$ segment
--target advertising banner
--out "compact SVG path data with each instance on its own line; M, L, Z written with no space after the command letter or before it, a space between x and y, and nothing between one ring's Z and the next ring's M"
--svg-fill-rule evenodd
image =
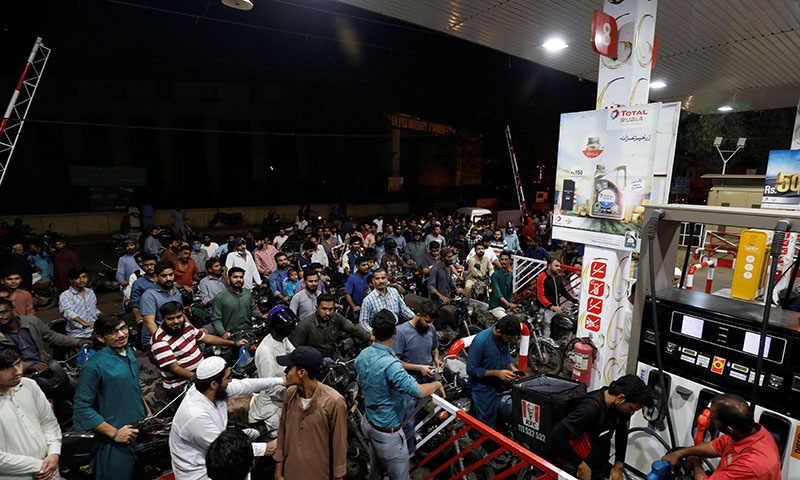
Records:
M587 246L585 251L581 285L580 308L577 337L591 337L598 350L591 378L590 389L595 389L607 385L613 380L624 374L626 368L630 327L629 319L626 315L626 308L632 308L627 299L629 286L629 277L631 256L629 252L611 250Z
M775 150L770 152L766 174L764 191L761 208L793 210L800 210L800 150Z
M653 175L657 130L661 108L661 103L574 113L562 114L556 177L557 201L553 217L553 237L585 244L617 249L638 250L642 227L644 205L649 204L653 187Z

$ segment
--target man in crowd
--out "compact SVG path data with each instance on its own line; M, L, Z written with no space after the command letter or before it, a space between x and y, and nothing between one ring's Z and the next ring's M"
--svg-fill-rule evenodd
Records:
M507 421L511 416L510 403L504 403L498 394L509 389L513 380L524 375L514 363L510 353L510 344L521 332L521 324L510 315L499 319L495 325L484 330L476 335L470 347L467 363L467 370L472 386L472 408L471 413L474 417L494 429L498 421Z
M357 235L350 238L350 246L348 251L345 256L347 260L347 267L344 274L348 275L355 271L358 259L363 256L363 242L361 238Z
M662 457L673 466L682 458L687 457L683 467L692 472L694 480L742 479L751 480L780 480L782 476L780 455L775 441L767 429L754 421L753 412L744 399L735 394L721 394L713 398L710 409L710 418L722 434L714 440L675 451ZM711 475L707 477L699 458L720 458L720 463Z
M316 262L311 262L313 263L309 264L308 270L317 274L318 279L316 291L317 295L327 292L327 288L325 282L330 280L330 277L324 274L324 268L321 264ZM298 283L296 288L295 293L296 294L306 289L306 285L304 279L300 279Z
M257 369L258 377L263 378L281 376L285 370L277 362L277 357L292 353L295 348L289 339L298 322L296 315L287 307L282 305L269 310L267 322L269 333L261 342L256 351L254 359ZM256 394L251 398L248 420L250 423L265 422L268 438L276 438L286 389L285 385L277 385Z
M329 257L331 259L333 259L333 248L341 244L341 240L336 235L335 237L332 233L331 227L326 225L323 229L323 233L322 238L320 242L325 252Z
M270 275L269 280L270 290L276 304L290 305L291 297L285 295L284 286L288 274L289 260L286 254L281 251L274 256L277 267Z
M20 288L22 283L22 275L16 270L8 270L3 274L2 283L7 293L7 297L14 305L15 311L21 315L34 315L35 312L32 295L26 290Z
M160 260L164 260L169 261L174 263L177 260L180 249L182 242L178 237L173 237L170 242L167 249L163 251L160 255Z
M465 290L467 297L471 296L473 286L477 280L482 277L486 277L490 278L494 271L494 267L489 259L485 254L485 248L482 243L477 243L474 247L474 254L467 262L467 267L465 285Z
M155 255L159 255L164 248L160 241L159 236L160 228L153 226L149 229L149 233L144 241L144 248L145 252Z
M253 253L254 261L259 272L263 279L268 279L272 272L278 268L275 260L275 256L278 252L278 249L269 241L269 237L265 235L265 238L256 242L256 249Z
M552 259L546 249L541 246L542 240L540 236L534 236L526 252L526 256L538 260L545 260L549 262Z
M73 420L76 431L92 430L96 433L93 442L91 466L96 480L133 480L136 455L136 437L139 431L131 426L146 416L152 415L143 399L139 381L139 370L133 351L128 345L128 327L124 321L114 316L99 317L95 325L96 338L107 347L102 348L84 364L80 372L74 402Z
M209 256L205 249L202 248L202 244L199 238L195 238L192 240L190 258L195 263L199 277L204 277L207 273L205 266L205 264L210 257Z
M208 233L204 233L202 241L202 249L205 250L209 258L213 257L216 250L220 248L218 244L212 240L212 236Z
M117 268L115 279L119 283L121 288L124 288L128 285L130 276L138 270L139 266L136 261L134 255L137 250L137 244L135 240L131 238L125 238L124 243L125 253L119 258Z
M541 272L537 278L537 300L540 306L546 309L543 330L544 336L550 336L551 332L551 322L554 317L563 313L563 309L560 305L562 296L574 304L578 304L578 300L574 297L565 289L560 275L561 267L560 261L556 259L552 259L549 263L545 271Z
M234 251L227 256L225 263L225 270L229 276L232 268L237 267L243 271L243 288L249 291L252 290L254 284L261 285L262 281L252 255L247 249L246 242L241 238L237 237L233 243Z
M441 233L441 227L439 223L434 223L430 234L425 237L425 243L428 247L431 242L435 241L439 243L440 247L443 247L447 245L447 241L445 237Z
M552 429L553 454L557 457L555 464L580 480L600 479L623 480L623 470L628 438L628 426L631 416L644 407L652 405L652 395L644 382L635 375L629 374L614 381L608 386L592 392L574 402L570 402L571 409ZM612 432L615 436L614 463L613 467L609 463ZM772 446L775 451L777 460L777 448L772 440ZM780 479L780 474L769 478ZM754 478L764 479L769 477L759 476ZM778 471L781 462L777 461ZM680 454L673 459L680 458Z
M185 244L180 247L178 257L174 263L174 278L175 286L179 288L184 288L190 291L192 291L193 282L199 282L200 278L198 272L198 268L194 261L191 258L191 247Z
M303 273L308 267L312 262L312 257L316 249L316 245L309 240L305 240L302 245L301 254L297 258L296 268L301 274L301 278Z
M398 254L403 254L404 250L407 243L405 237L402 236L398 230L397 232L392 224L387 224L385 227L385 234L384 238L394 240L397 250Z
M490 247L499 258L501 252L508 249L508 245L503 236L503 233L501 229L498 228L493 231L490 243Z
M412 232L411 239L407 244L404 250L404 254L403 258L405 262L405 266L410 269L415 268L421 268L428 265L424 265L425 256L428 251L427 246L424 242L421 241L422 231L418 229L414 229Z
M203 355L197 345L197 341L212 345L229 346L241 346L246 344L247 340L243 339L236 341L225 339L197 329L186 321L182 303L171 301L162 305L159 309L163 321L153 336L151 349L161 373L164 388L169 399L174 399L183 392L187 379L192 378L198 365L203 359Z
M277 363L285 367L287 389L283 406L274 457L276 463L275 480L289 480L322 479L341 480L347 471L347 409L344 399L335 389L318 381L323 358L321 353L313 347L300 346L291 353L277 357Z
M385 251L380 262L380 268L386 269L389 278L398 278L402 273L402 259L398 252L396 241L392 238L387 238L384 243Z
M54 281L53 274L53 265L49 256L41 247L41 243L37 240L33 240L29 245L29 253L27 258L33 272L34 276L39 275L39 279L37 282L34 278L33 287L47 287Z
M134 255L134 259L137 265L137 269L129 276L124 287L122 287L123 305L123 310L127 313L131 313L130 300L132 287L137 279L146 274L142 266L144 252L136 252Z
M364 298L359 314L359 322L362 328L366 331L372 331L372 319L377 312L385 309L392 312L398 322L403 321L410 320L414 317L414 313L406 304L396 289L388 286L389 280L385 269L380 268L373 272L372 279L374 289Z
M370 258L366 256L362 256L357 261L357 269L350 274L345 285L345 299L349 307L348 312L348 317L354 322L358 320L362 303L368 289L368 279L370 275Z
M272 242L274 246L278 249L282 247L284 242L288 239L288 235L286 233L286 229L283 228L279 229L278 234L274 237Z
M147 252L142 254L142 269L145 273L133 282L131 287L130 300L130 307L137 324L141 325L143 321L141 313L141 298L145 291L156 286L155 266L159 258L155 255Z
M160 307L166 303L172 301L182 303L182 299L179 291L174 285L174 266L172 262L161 260L154 267L154 272L156 280L156 286L145 291L142 295L140 303L140 311L143 321L143 325L141 335L141 339L144 350L150 360L155 363L155 358L150 350L151 338L163 320L160 313Z
M296 347L305 345L315 347L325 356L337 359L342 358L338 351L339 333L344 332L363 343L369 343L372 339L371 334L345 318L335 310L335 298L330 294L322 294L317 297L317 306L316 313L301 320L291 336L291 342Z
M210 480L246 480L250 478L249 474L254 464L254 454L249 439L240 429L226 429L210 444L205 456L207 475Z
M221 292L226 289L228 284L223 274L223 269L220 261L215 257L211 257L205 264L207 275L202 279L198 285L198 289L200 294L202 303L205 306L207 319L210 319L212 314L213 299Z
M18 348L0 344L0 431L2 431L2 460L0 464L0 477L8 479L25 479L48 480L58 477L58 466L61 449L61 431L50 404L42 391L33 380L24 377L21 355Z
M212 307L212 321L214 328L219 335L226 339L233 333L248 328L252 325L251 318L262 319L262 314L257 310L250 290L244 289L245 277L245 271L239 267L232 267L228 272L230 286L218 294L214 299Z
M197 366L194 385L189 388L173 419L169 442L169 448L172 458L172 465L176 480L200 480L206 478L205 454L209 446L227 427L228 416L227 407L227 398L256 392L284 382L283 378L264 378L231 380L231 369L226 366L225 360L220 357L211 357L201 361ZM254 441L252 448L255 457L273 454L273 450L269 450L267 444Z
M3 267L19 272L22 280L20 287L28 292L31 289L33 280L33 270L26 257L24 251L22 243L12 245L10 255L2 259Z
M420 306L420 314L408 321L397 326L396 333L392 345L392 349L401 361L404 369L411 375L418 384L429 383L436 380L435 369L441 369L445 365L439 360L438 339L433 323L438 315L438 311L430 300L424 300ZM403 427L406 436L409 453L414 451L416 445L414 435L416 422L414 417L410 416ZM417 401L411 400L407 416L416 409Z
M59 298L59 310L67 321L66 334L72 337L86 339L93 337L94 322L102 313L97 307L97 297L91 288L86 287L89 279L88 272L84 267L78 266L70 269L68 275L70 282L70 288L62 293Z
M511 251L503 251L499 257L501 268L494 271L491 277L492 291L488 307L495 317L499 318L505 315L506 310L516 313L518 309L518 305L514 303L513 281Z
M503 233L503 238L507 245L507 249L513 253L521 253L521 248L519 238L515 230L513 223L509 221L506 225L506 229Z
M454 254L450 248L446 247L441 250L440 255L441 259L433 264L428 281L428 288L429 298L438 306L449 304L453 295L459 292L452 277L451 270L452 261Z
M310 269L305 272L303 280L305 288L294 295L291 300L290 305L291 310L296 314L298 318L305 318L310 315L314 314L316 308L317 288L319 281L319 277L316 271Z
M388 473L390 480L409 480L409 454L406 437L402 427L402 423L408 411L408 403L411 398L421 399L437 392L444 397L443 385L438 381L419 384L404 369L402 363L395 355L391 347L396 332L395 318L389 311L380 311L373 320L373 334L376 341L361 352L355 362L358 382L364 394L365 404L365 413L361 422L361 430L369 443L370 467L370 480L380 480Z
M69 269L80 266L78 258L74 251L66 247L66 241L62 236L55 240L54 244L55 250L52 256L52 261L54 269L54 275L57 291L62 292L67 289L70 285L68 274Z

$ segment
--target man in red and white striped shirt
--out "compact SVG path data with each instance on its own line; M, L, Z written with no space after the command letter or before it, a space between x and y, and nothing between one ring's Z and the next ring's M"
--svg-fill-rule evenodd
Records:
M236 342L213 335L203 330L199 330L187 323L182 304L176 301L166 303L160 307L160 312L163 322L155 332L151 349L161 372L164 388L171 400L176 397L183 391L187 379L193 376L198 365L204 358L196 342L199 341L213 345L240 346L248 342L244 339Z

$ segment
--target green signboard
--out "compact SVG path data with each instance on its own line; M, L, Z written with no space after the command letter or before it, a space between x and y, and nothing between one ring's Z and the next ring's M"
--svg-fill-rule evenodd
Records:
M137 167L100 167L78 166L70 166L69 169L71 184L74 186L147 186L146 168Z

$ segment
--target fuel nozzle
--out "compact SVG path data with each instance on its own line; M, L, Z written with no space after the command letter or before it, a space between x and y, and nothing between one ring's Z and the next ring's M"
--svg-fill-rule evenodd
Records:
M710 408L705 408L697 418L697 432L695 435L694 442L696 446L704 442L703 441L706 429L710 426L711 422L710 415Z
M659 460L652 463L651 467L651 471L645 476L646 480L659 480L664 479L668 472L669 472L670 466L669 462L663 460Z

